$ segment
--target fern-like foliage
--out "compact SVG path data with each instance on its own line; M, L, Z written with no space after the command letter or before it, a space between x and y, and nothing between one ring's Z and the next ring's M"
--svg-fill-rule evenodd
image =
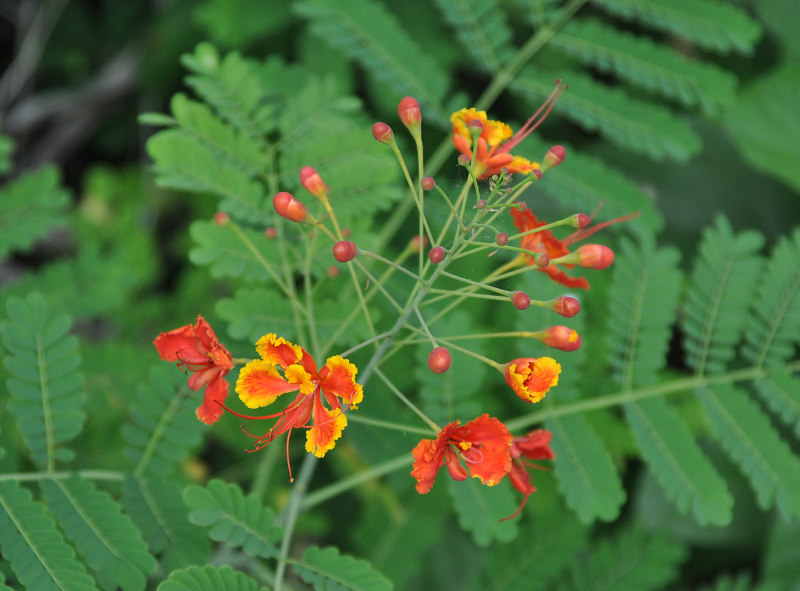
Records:
M8 410L14 417L33 461L38 466L52 470L57 461L68 461L75 455L65 444L72 440L80 431L85 418L83 407L85 398L82 388L82 377L78 370L80 363L77 338L68 334L71 322L66 315L50 317L43 296L34 292L25 299L9 298L6 306L9 318L3 325L3 339L7 352L4 362L11 376L6 383L13 398L8 404Z
M203 426L196 418L194 410L199 404L200 400L197 394L190 391L186 385L185 376L176 368L160 363L150 368L147 382L138 386L136 399L130 407L130 421L122 427L122 435L128 444L124 450L125 455L136 464L134 471L137 475L156 474L163 476L175 471L176 465L186 457L191 449L199 444Z
M14 141L9 137L4 135L0 135L0 175L4 175L7 174L11 167L12 163L11 157L14 149Z
M365 561L341 554L337 548L331 547L321 548L313 546L305 551L301 560L293 563L293 570L318 591L389 591L393 588L391 582L373 568Z
M69 203L69 196L66 190L62 188L58 171L53 167L45 167L35 172L26 174L11 182L0 190L0 200L3 204L3 210L0 214L0 257L5 257L11 250L24 250L57 226L63 226L65 211Z
M140 591L145 588L146 576L154 572L157 563L149 553L140 533L134 526L129 517L123 514L119 505L106 493L98 490L90 481L77 477L66 479L44 479L39 482L48 509L57 519L62 529L94 572L101 587L110 591L120 588L126 591Z
M217 567L209 566L201 567L193 566L183 570L175 571L157 587L157 591L266 591L266 587L260 587L258 583L241 572L237 572L228 566Z
M183 493L183 499L191 510L188 518L196 525L208 528L208 534L211 539L223 542L232 547L240 547L249 555L265 557L274 557L278 554L276 545L283 535L283 530L275 524L275 516L272 511L263 507L260 500L254 495L245 496L238 486L215 479L208 482L205 487L194 485L187 487Z
M45 512L42 504L33 500L31 493L15 482L5 481L0 483L0 548L3 556L9 563L17 578L26 588L44 591L56 591L67 589L78 591L97 591L94 582L56 528L55 523Z
M447 485L462 529L470 531L476 544L482 547L488 547L493 541L508 542L517 536L517 522L513 520L501 521L515 512L521 500L511 486L500 486L488 487L481 485L476 478L470 478L460 483L448 478Z

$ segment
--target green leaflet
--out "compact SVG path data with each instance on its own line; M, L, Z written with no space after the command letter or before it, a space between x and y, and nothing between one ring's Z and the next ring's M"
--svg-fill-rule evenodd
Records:
M195 565L185 569L172 572L167 579L158 585L157 591L266 591L267 587L260 587L258 583L241 572L234 571L230 566L215 567L211 566L199 567Z
M6 384L13 397L7 408L16 419L16 424L36 465L53 471L56 461L69 461L75 454L65 445L79 434L85 419L85 395L82 389L82 377L78 370L80 363L77 338L68 334L71 322L69 317L62 315L50 318L43 296L33 292L24 300L14 297L8 299L6 306L10 318L2 326L3 340L8 353L3 361L11 376Z
M2 481L0 488L0 550L21 583L37 591L60 591L67 588L73 591L96 591L97 587L80 562L76 560L72 548L64 542L53 521L46 513L42 504L33 500L30 492L14 482Z
M292 563L293 570L318 591L390 591L393 587L392 583L365 561L341 554L337 548L333 547L320 548L316 546L311 546L305 552L301 560Z
M246 496L237 485L225 483L218 479L212 479L205 488L193 484L183 490L183 498L190 509L189 520L196 525L207 528L209 537L216 541L224 542L234 548L241 547L248 555L265 557L276 557L278 553L277 545L282 538L283 530L275 524L275 515L271 510L263 507L260 500L254 495Z
M146 576L153 573L157 566L154 558L149 554L141 535L127 515L122 514L120 507L107 493L97 490L92 482L76 477L68 479L44 479L39 482L48 509L54 514L66 535L95 572L101 587L110 591L120 588L126 591L140 591L145 588Z
M469 478L459 482L452 479L443 469L439 479L446 479L449 493L453 500L460 526L471 533L476 544L481 547L487 547L494 542L509 542L518 535L518 519L500 521L514 514L522 500L521 495L511 485L509 479L504 479L496 486L488 486L481 484L477 478Z

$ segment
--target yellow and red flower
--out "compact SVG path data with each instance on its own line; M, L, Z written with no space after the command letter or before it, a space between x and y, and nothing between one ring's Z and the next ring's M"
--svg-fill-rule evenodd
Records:
M263 448L279 436L296 428L307 428L305 450L321 458L335 445L347 423L344 411L348 408L356 408L363 398L363 387L355 382L356 366L340 356L329 357L322 368L318 370L314 359L302 348L270 333L261 338L256 344L256 348L261 357L246 364L240 371L235 390L244 404L250 408L258 408L270 405L281 395L290 392L298 392L296 398L281 412L263 417L249 417L236 414L245 418L258 419L279 418L274 426L264 435L256 437L255 451Z
M432 487L437 474L442 465L446 465L451 477L458 481L466 479L468 475L480 479L481 483L490 486L497 484L511 469L511 453L512 436L503 422L484 414L462 426L459 421L448 424L441 430L435 440L424 439L419 442L412 452L414 459L411 475L417 480L416 489L420 494L426 494ZM462 465L462 459L468 468Z
M544 121L564 88L559 80L553 92L517 133L513 134L510 127L503 122L488 119L486 112L470 108L461 109L450 116L453 129L453 143L458 151L473 160L473 172L478 179L484 179L500 173L503 167L510 172L527 174L540 169L540 164L509 153ZM481 126L480 134L477 139L477 146L473 146L473 136L470 130L471 126L476 129ZM475 152L473 159L473 148Z
M233 367L231 355L225 347L219 343L212 328L202 316L198 316L195 325L187 325L158 335L153 342L161 358L166 361L175 362L185 371L191 372L188 382L189 389L199 390L205 386L204 401L195 411L199 420L207 424L214 424L223 413L223 404L228 394L229 386L224 377Z
M509 474L509 478L513 486L524 495L522 502L514 514L504 519L512 519L518 515L525 505L529 496L537 490L531 482L528 468L547 469L525 460L554 460L555 455L549 445L552 438L552 432L542 429L537 429L522 437L514 438L511 447L512 465Z
M550 357L543 357L539 358L522 358L514 359L505 366L505 379L508 384L520 398L532 403L538 402L544 398L549 389L557 385L561 368L560 364Z

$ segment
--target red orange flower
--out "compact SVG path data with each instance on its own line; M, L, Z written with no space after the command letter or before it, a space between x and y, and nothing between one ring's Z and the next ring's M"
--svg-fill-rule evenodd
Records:
M552 437L552 432L538 428L523 437L514 438L511 447L512 465L509 474L509 478L513 486L525 496L516 512L505 519L512 519L518 515L525 505L529 496L538 489L532 485L528 471L529 467L540 469L546 469L540 466L527 462L525 458L532 460L549 460L554 459L555 455L549 445Z
M414 459L411 475L417 480L416 489L421 495L429 492L442 465L446 465L451 476L456 480L463 480L469 475L480 479L481 483L490 486L497 484L509 471L511 467L510 447L512 442L512 437L503 422L484 414L462 426L456 421L445 426L439 433L436 440L426 439L421 440L412 452ZM461 463L462 459L466 464L466 470Z
M347 407L355 408L363 400L363 387L355 382L356 366L340 356L330 357L319 371L314 360L303 348L273 334L267 334L256 343L256 348L261 357L245 365L240 372L235 389L243 403L251 409L270 405L281 395L290 392L299 392L295 399L282 412L263 417L243 417L256 419L279 418L267 434L253 437L257 439L255 450L263 448L280 435L295 428L307 428L305 450L321 458L335 445L347 423L344 412Z
M549 389L557 385L562 366L549 356L539 358L521 358L513 360L507 364L505 371L505 379L508 384L520 398L532 403L539 402L546 394Z
M189 388L195 391L205 387L204 402L195 410L199 420L207 424L212 424L217 421L224 411L222 405L228 394L229 385L224 377L233 366L231 355L225 347L219 343L213 330L202 316L198 316L195 325L187 325L165 333L160 333L153 342L161 358L166 361L175 362L184 370L192 373L188 381Z
M450 116L453 129L453 143L457 150L473 160L473 137L470 131L470 125L473 121L480 123L481 131L477 141L477 145L474 157L473 172L478 179L484 179L499 173L505 168L512 173L530 173L540 168L540 164L518 156L513 156L510 152L524 139L543 122L563 89L559 80L555 89L551 95L516 134L512 134L511 128L503 122L488 119L486 112L470 108L461 109ZM472 126L477 129L477 123Z

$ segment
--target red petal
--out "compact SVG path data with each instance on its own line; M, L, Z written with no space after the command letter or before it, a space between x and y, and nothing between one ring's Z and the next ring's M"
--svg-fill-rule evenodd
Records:
M196 410L196 414L199 420L209 425L215 423L223 413L224 410L221 405L228 396L229 386L227 381L222 377L223 373L219 372L216 378L209 382L204 394L204 401Z

